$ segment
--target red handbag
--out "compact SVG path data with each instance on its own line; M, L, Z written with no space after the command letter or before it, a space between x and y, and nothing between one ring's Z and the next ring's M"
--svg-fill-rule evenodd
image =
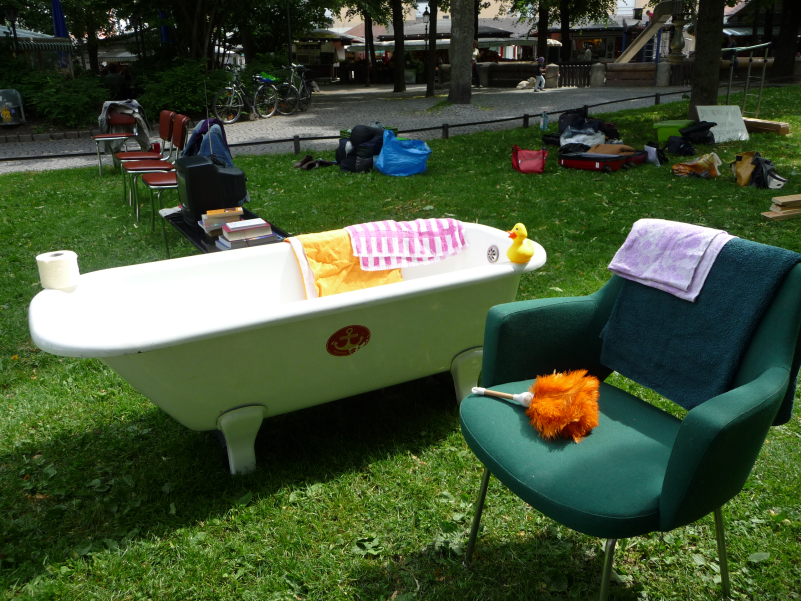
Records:
M513 168L517 171L523 173L543 173L548 152L544 147L542 150L527 150L521 149L515 144L512 149L511 159Z

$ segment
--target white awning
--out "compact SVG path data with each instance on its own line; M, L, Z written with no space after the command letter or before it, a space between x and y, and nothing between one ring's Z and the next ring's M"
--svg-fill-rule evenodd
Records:
M513 46L537 46L538 42L538 38L479 38L478 43L478 48L491 48ZM425 40L404 40L404 49L407 51L414 51L423 50L428 47ZM376 51L387 51L392 52L396 49L394 41L381 42L377 41L374 44ZM365 44L354 44L345 47L346 52L365 52L366 48ZM436 45L436 49L449 49L450 43L450 39L438 39ZM558 47L562 45L558 40L548 39L546 45Z

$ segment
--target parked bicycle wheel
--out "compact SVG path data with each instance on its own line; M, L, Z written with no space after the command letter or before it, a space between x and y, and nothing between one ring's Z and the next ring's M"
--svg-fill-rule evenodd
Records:
M289 115L293 113L297 110L299 103L299 94L297 88L288 84L283 84L278 87L279 98L278 96L277 111L283 115Z
M269 118L274 114L277 108L278 100L278 93L275 87L270 84L265 84L259 87L255 95L255 108L258 115L262 118Z
M224 88L217 93L214 99L212 107L216 117L225 124L230 124L236 122L240 117L244 103L241 95L239 91L232 88Z
M299 106L302 111L308 110L311 104L312 98L312 93L311 89L307 83L304 84L300 92L300 97Z

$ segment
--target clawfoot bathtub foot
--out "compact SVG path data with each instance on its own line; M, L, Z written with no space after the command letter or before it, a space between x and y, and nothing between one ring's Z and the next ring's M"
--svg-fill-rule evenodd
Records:
M483 347L477 347L463 352L456 356L452 361L451 372L453 379L457 398L459 403L472 392L472 388L477 385L482 366L483 352Z
M220 416L217 421L217 428L224 434L227 449L231 474L245 474L255 470L256 462L254 445L256 437L263 419L263 406L249 406L230 411Z

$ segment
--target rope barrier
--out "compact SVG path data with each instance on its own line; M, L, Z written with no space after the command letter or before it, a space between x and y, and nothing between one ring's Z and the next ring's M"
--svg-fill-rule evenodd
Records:
M528 122L530 115L526 114L520 116L484 121L470 122L454 124L445 124L429 127L398 130L399 134L416 133L439 130L443 131L443 138L447 138L449 129L460 127L469 127L521 120L524 124ZM299 142L304 142L341 139L338 135L305 137L295 136L291 138L268 139L245 142L230 143L229 147L235 147L257 146L283 143L294 144L296 154L299 154ZM92 156L96 156L96 152L87 152L83 153L55 154L34 155L15 157L0 157L0 161L9 162L31 160L76 158ZM656 104L665 96L690 93L690 88L672 92L663 92L647 95L609 101L585 106L589 109L607 105L653 98ZM565 109L537 114L558 115L572 109ZM780 77L767 80L771 83L794 79L790 77ZM721 84L719 88L727 87Z

